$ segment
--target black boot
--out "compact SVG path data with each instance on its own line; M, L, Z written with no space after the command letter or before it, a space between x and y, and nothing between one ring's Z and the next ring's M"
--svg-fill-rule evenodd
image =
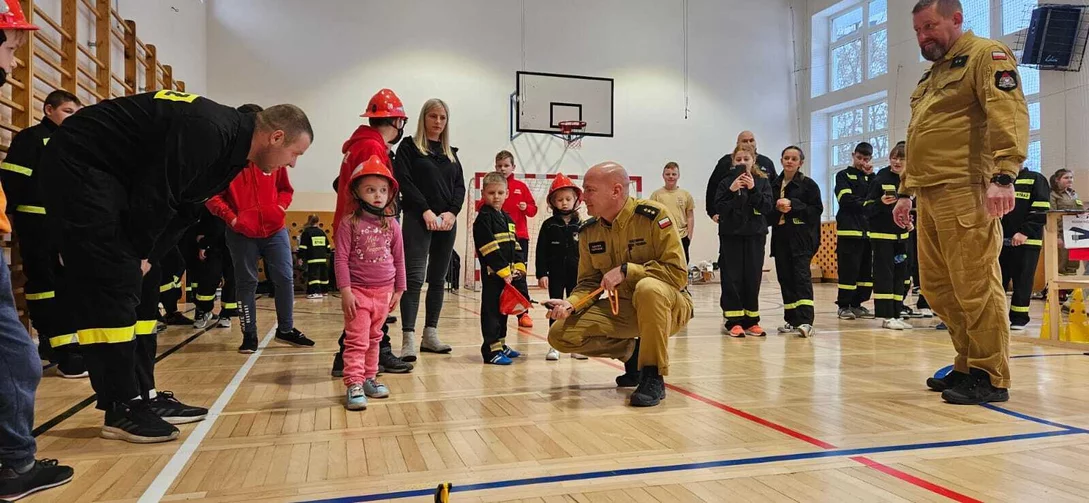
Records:
M343 377L343 367L344 369L343 355L345 348L346 331L343 331L338 341L339 349L334 358L331 373L332 377L340 378Z
M968 377L962 381L955 387L942 392L942 399L949 403L963 405L977 405L992 402L1004 402L1009 400L1008 389L994 387L991 383L989 374L981 369L971 368Z
M630 397L630 405L634 407L649 407L658 405L661 400L665 398L665 386L663 377L659 375L657 366L648 366L643 368L639 385Z
M379 371L382 372L396 374L410 373L414 368L413 364L406 362L394 355L390 347L381 347L379 354Z
M636 339L635 347L631 356L625 363L625 374L618 376L615 380L618 387L635 387L639 385L640 379L640 374L638 368L639 344L639 339Z

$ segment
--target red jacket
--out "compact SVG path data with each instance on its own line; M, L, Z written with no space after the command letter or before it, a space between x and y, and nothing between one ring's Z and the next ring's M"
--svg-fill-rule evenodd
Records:
M340 227L341 218L348 215L355 211L355 199L350 192L349 181L354 170L373 155L377 155L391 172L393 168L389 159L387 143L377 130L367 125L360 125L348 140L343 144L342 151L345 155L341 165L338 180L336 211L334 217L333 231L334 235Z
M251 238L266 238L281 230L285 224L286 209L290 206L293 196L293 188L290 183L287 168L280 169L271 174L264 174L252 161L234 179L226 190L208 200L206 206L210 212L225 221L230 228L241 235ZM230 225L237 217L237 223Z
M515 224L517 239L530 239L528 228L527 218L533 217L539 212L532 193L525 183L516 179L513 173L507 177L508 187L508 197L502 208L511 218ZM475 203L475 207L478 213L483 204L483 198ZM518 207L521 202L526 202L527 208L523 211Z

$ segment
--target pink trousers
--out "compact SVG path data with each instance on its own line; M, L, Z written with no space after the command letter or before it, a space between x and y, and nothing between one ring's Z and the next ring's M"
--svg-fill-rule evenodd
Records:
M377 376L380 341L383 336L382 327L390 311L389 306L393 285L384 287L370 288L353 286L352 291L355 298L356 314L354 319L349 319L345 314L345 347L343 355L344 367L343 381L346 387Z

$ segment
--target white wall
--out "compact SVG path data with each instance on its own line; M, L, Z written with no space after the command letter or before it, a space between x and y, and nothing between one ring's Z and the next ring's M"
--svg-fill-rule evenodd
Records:
M335 199L329 186L339 167L342 143L360 122L358 116L370 95L384 86L396 90L409 110L411 135L422 103L430 97L441 97L451 105L451 134L467 173L491 170L495 152L505 148L515 150L522 171L583 173L588 166L608 158L619 162L646 180L645 196L660 185L660 168L671 159L683 166L681 183L697 197L700 208L707 178L719 157L731 149L740 129L754 129L764 152L777 159L779 150L797 138L791 75L790 14L786 0L689 0L689 118L685 120L682 0L614 0L525 2L524 67L522 48L522 2L507 0L422 1L312 0L302 5L296 0L210 0L208 14L208 95L225 103L295 103L309 112L317 140L291 175L297 190L295 210L332 210ZM549 137L525 134L510 145L508 96L515 90L515 70L529 70L615 78L615 138L586 138L582 150L560 158L562 143ZM713 258L718 246L711 223L699 210L694 258Z
M164 64L171 65L175 79L186 81L186 91L202 94L207 92L207 55L206 12L207 6L205 0L115 0L115 7L122 17L136 21L137 35L144 43L156 45L158 60Z

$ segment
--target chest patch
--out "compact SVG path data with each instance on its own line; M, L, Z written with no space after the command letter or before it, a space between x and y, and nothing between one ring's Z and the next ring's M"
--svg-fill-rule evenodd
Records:
M953 59L951 63L950 68L958 68L965 67L968 61L968 55L962 55L964 56L959 56Z
M1018 85L1017 74L1011 70L1002 71L996 72L995 79L995 85L998 89L1009 92L1017 89Z
M630 249L637 246L643 246L647 244L645 239L643 238L634 238L636 239L629 240L628 245L629 249Z
M606 249L606 245L603 241L601 242L593 242L589 244L589 250L591 254L601 254L605 253Z

